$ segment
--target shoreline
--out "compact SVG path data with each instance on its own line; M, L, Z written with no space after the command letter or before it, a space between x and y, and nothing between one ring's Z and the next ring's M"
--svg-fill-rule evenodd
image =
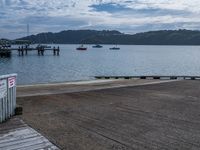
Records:
M17 97L21 97L38 96L44 95L61 94L67 93L82 92L98 90L125 87L137 86L148 85L158 84L171 82L178 81L180 80L153 80L147 79L149 80L141 79L110 79L108 80L97 80L85 81L71 82L55 83L45 84L25 85L20 86L22 85L17 86Z
M28 84L17 85L17 87L27 87L42 86L48 86L63 85L78 84L90 84L95 83L110 82L115 80L113 79L108 79L110 80L106 79L99 79L101 80L97 79L92 79L94 80L86 80L70 81L64 81L58 82L44 83Z

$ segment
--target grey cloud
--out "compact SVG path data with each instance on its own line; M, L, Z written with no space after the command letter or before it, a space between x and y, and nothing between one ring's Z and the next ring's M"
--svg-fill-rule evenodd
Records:
M60 0L55 1L41 0L40 1L34 0L31 1L27 0L0 0L0 38L4 36L12 38L19 36L25 36L24 32L26 32L26 24L29 23L30 27L31 33L36 34L36 33L49 31L53 32L57 32L62 30L73 29L80 29L84 28L101 30L102 29L113 29L118 30L124 32L129 32L133 33L143 31L153 30L170 29L184 28L189 29L198 29L200 26L200 22L191 22L189 18L194 18L198 16L200 12L192 12L191 9L178 9L174 8L170 9L164 8L164 9L156 5L146 5L149 7L128 7L140 4L146 1L140 0L130 0L122 1L117 3L113 0L109 0L109 4L107 0L89 0L85 2L89 5L87 6L80 6L80 0L68 0L70 1ZM133 21L128 24L127 22L132 19L135 20L143 18L147 18L147 20L153 19L156 17L161 18L165 16L171 16L173 23L166 23L169 20L164 20L165 23L160 22L151 23L143 21L139 24ZM178 22L174 18L179 18ZM116 20L120 20L117 24ZM123 23L124 20L127 23ZM70 11L66 10L70 9ZM101 25L101 21L103 22ZM179 20L184 19L181 21Z

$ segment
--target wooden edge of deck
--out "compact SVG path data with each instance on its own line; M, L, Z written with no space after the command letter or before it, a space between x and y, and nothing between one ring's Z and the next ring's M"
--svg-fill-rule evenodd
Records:
M0 125L0 149L8 150L9 149L16 150L21 149L19 150L36 149L44 149L55 150L59 150L59 148L48 140L48 139L43 136L35 130L29 126L22 120L19 118L15 117L1 124Z

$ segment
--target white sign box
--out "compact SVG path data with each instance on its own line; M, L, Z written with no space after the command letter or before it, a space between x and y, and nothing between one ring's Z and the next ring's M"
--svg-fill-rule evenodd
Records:
M4 80L0 80L0 98L5 98L3 97L7 96L7 82L4 78Z
M16 77L11 77L9 78L8 79L8 88L12 88L12 87L16 86Z

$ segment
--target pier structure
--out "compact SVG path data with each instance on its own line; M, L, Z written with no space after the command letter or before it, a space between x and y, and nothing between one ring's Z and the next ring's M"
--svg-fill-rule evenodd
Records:
M11 55L11 50L7 49L0 49L0 57L10 57Z
M150 79L165 80L200 80L200 76L162 76L157 75L153 76L95 76L96 79L148 79L152 80Z
M5 46L1 46L0 44L0 57L10 57L11 55L11 49L10 51L9 47Z
M36 51L39 57L40 55L43 56L44 56L45 51L52 51L54 56L57 56L55 55L59 56L60 54L60 50L59 46L57 47L54 46L53 48L44 46L30 47L26 45L27 46L19 46L18 48L4 47L0 47L0 57L11 57L12 53L12 51L18 51L18 56L21 56L28 55L28 52L32 51Z
M38 46L35 48L31 48L27 46L23 47L25 46L20 46L22 47L18 47L17 49L13 49L11 50L16 50L18 51L18 55L21 56L28 55L28 52L31 51L37 51L38 56L44 56L44 52L47 51L53 51L53 55L55 56L55 55L59 56L60 52L60 50L59 45L56 49L56 47L51 48L43 46Z

